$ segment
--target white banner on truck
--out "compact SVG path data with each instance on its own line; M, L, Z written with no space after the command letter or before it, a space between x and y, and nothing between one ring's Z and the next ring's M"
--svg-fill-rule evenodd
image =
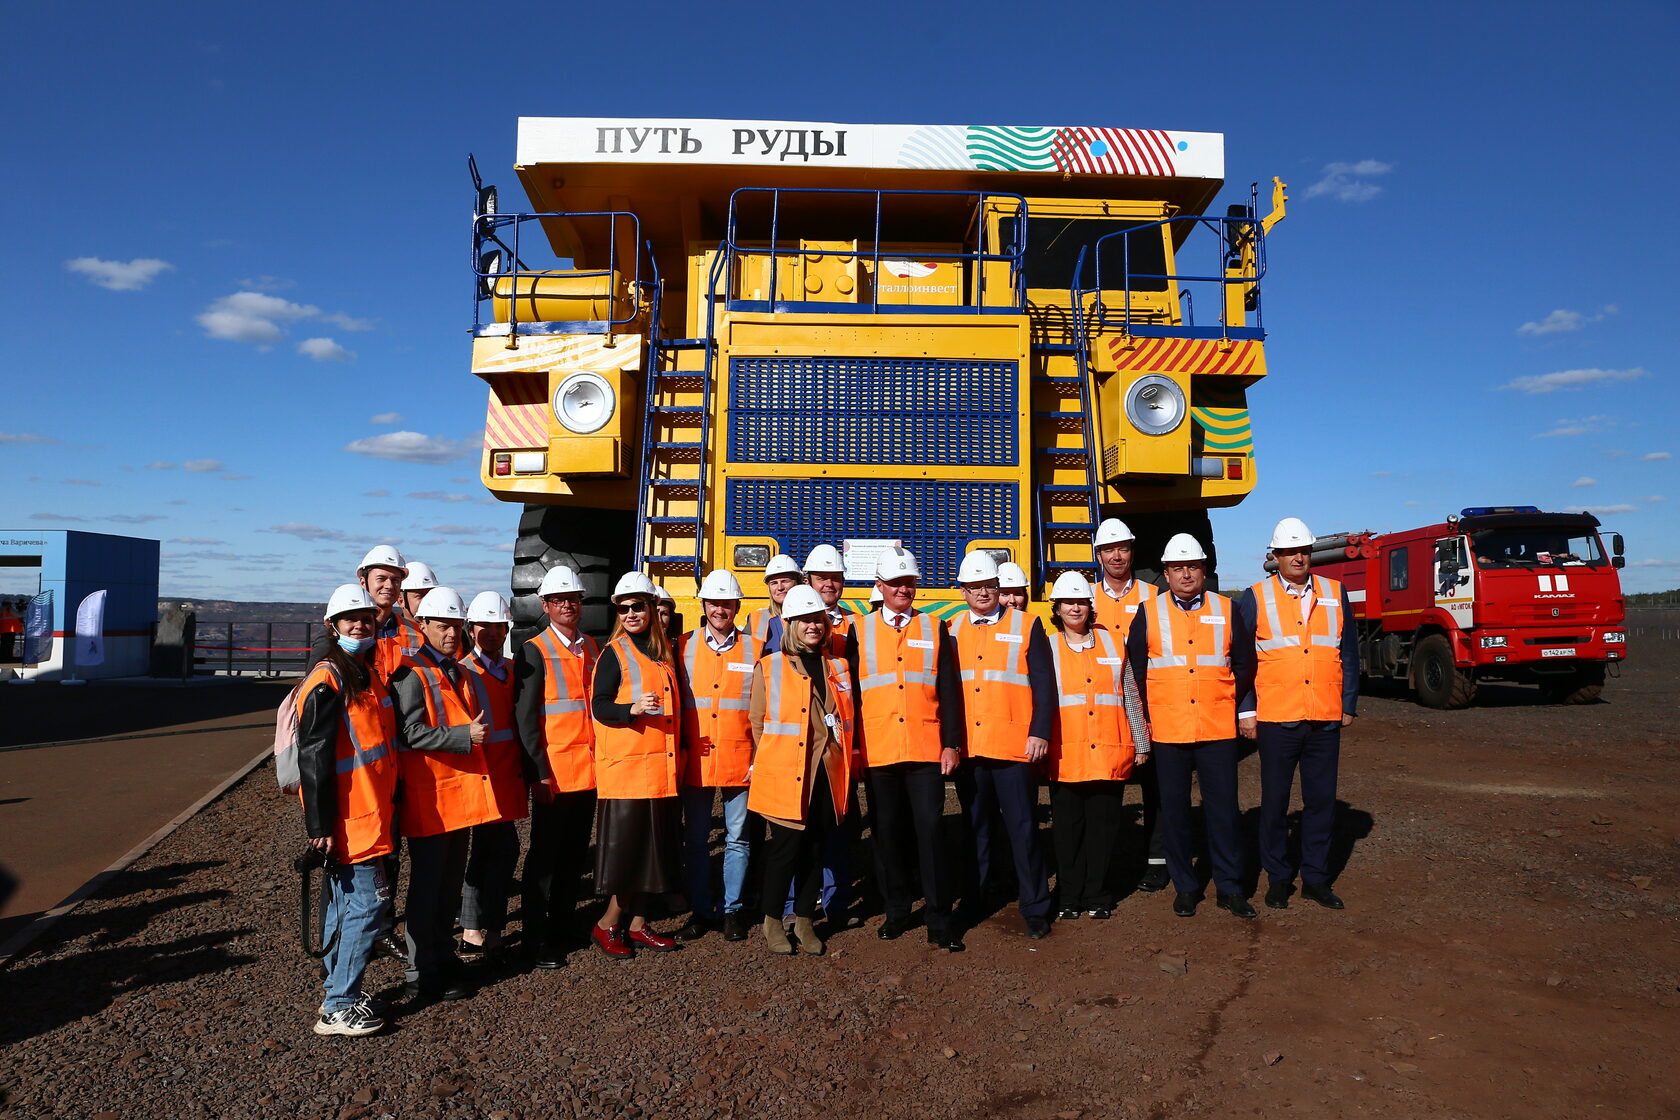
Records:
M107 591L102 590L91 593L83 599L77 610L73 664L80 667L91 667L103 664L105 658L103 627Z

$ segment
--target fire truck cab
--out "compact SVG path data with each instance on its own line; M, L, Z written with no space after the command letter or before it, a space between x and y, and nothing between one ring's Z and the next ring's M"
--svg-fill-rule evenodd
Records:
M1607 666L1625 657L1624 602L1617 571L1623 564L1621 536L1612 533L1608 552L1592 514L1545 512L1534 506L1469 507L1444 522L1415 529L1367 536L1363 547L1315 561L1315 571L1343 581L1360 622L1362 670L1367 677L1406 680L1426 707L1461 708L1473 701L1478 681L1494 679L1536 683L1553 702L1587 703L1599 697Z

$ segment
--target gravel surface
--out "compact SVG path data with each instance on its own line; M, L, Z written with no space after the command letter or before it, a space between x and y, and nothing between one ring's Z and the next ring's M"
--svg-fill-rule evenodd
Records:
M188 823L0 976L0 1114L9 1117L445 1118L805 1116L1124 1118L1244 1115L1427 1117L1677 1116L1680 1096L1667 1071L1680 1040L1680 831L1672 791L1680 760L1673 717L1680 642L1635 641L1627 669L1596 706L1545 707L1531 689L1486 686L1476 709L1433 713L1398 697L1368 697L1343 746L1341 914L1302 901L1244 923L1206 904L1194 920L1173 918L1168 894L1124 898L1113 920L1063 923L1043 942L1028 942L1011 907L971 932L963 956L930 951L920 930L887 944L866 927L833 935L824 958L771 958L757 933L742 945L712 935L682 951L621 964L581 951L559 972L497 971L469 1001L403 1009L381 1037L319 1039L308 1032L320 991L295 942L297 807L276 795L266 767ZM378 961L369 985L394 997L399 966ZM1243 805L1257 804L1257 763L1245 762Z

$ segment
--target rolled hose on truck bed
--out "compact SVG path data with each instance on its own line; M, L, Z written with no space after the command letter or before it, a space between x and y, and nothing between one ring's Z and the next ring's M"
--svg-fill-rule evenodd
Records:
M1377 545L1367 544L1351 544L1335 547L1326 547L1316 546L1309 555L1312 565L1341 562L1352 559L1362 558L1367 559L1374 558L1378 552ZM1269 573L1277 572L1277 565L1274 559L1267 559L1264 563L1264 570Z

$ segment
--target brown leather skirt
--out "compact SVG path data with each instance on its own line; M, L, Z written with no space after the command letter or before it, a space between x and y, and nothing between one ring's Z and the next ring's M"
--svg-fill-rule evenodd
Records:
M597 807L595 881L598 895L662 894L681 890L680 844L681 836L679 800L673 797L652 799L600 799Z

